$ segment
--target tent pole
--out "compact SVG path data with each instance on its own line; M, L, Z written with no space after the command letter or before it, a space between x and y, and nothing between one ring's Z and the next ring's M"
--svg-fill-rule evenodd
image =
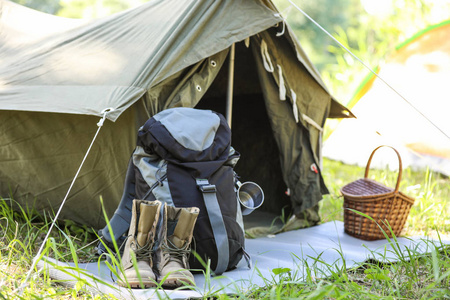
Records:
M231 129L232 117L233 95L234 72L235 50L235 44L233 43L230 48L229 59L229 68L228 79L227 96L226 119L229 126Z

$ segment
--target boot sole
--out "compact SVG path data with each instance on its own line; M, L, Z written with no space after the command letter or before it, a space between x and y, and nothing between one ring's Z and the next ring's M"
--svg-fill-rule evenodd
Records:
M189 286L196 285L186 279L175 278L173 279L167 278L162 284L163 287L168 288L174 288L186 286Z
M142 289L141 287L141 283L139 282L132 282L130 281L128 282L129 286L123 283L118 283L119 286L127 288L129 287L133 288ZM152 282L142 282L142 287L143 285L145 289L150 288L154 288L158 285L156 283Z

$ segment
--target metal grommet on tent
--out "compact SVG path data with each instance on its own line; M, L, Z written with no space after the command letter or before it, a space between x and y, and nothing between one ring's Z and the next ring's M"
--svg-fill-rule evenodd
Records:
M105 114L106 112L106 114L115 110L114 108L110 107L106 108L101 111L101 114Z
M198 92L201 92L202 90L201 86L199 85L197 85L196 88Z
M101 111L101 113L103 116L101 120L97 123L97 127L98 125L99 127L103 126L103 124L106 118L106 115L110 112L114 111L115 109L111 107L107 108L106 108Z
M210 63L212 67L216 67L217 65L217 63L213 60L211 60Z

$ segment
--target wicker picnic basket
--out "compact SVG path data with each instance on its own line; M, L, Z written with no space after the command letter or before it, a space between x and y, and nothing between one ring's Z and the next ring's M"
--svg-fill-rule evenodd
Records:
M399 187L402 176L402 163L400 155L397 150L389 146L378 146L371 154L366 167L364 178L359 179L344 186L341 190L344 200L344 230L348 234L363 240L376 240L385 238L383 231L390 237L392 237L392 233L387 225L388 223L395 236L399 236L408 217L411 206L414 204L414 199L406 195L399 191ZM370 164L375 153L380 147L388 147L394 150L398 156L399 164L399 168L397 182L394 190L368 178ZM356 213L352 210L358 211L371 217L373 220ZM382 226L382 231L378 225Z

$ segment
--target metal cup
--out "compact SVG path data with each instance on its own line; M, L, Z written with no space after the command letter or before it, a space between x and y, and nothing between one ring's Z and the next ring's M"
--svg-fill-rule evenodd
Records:
M238 181L237 183L238 191L238 199L240 203L243 216L244 215L248 215L256 209L260 207L264 201L264 193L260 186L253 182L246 182L242 183Z

